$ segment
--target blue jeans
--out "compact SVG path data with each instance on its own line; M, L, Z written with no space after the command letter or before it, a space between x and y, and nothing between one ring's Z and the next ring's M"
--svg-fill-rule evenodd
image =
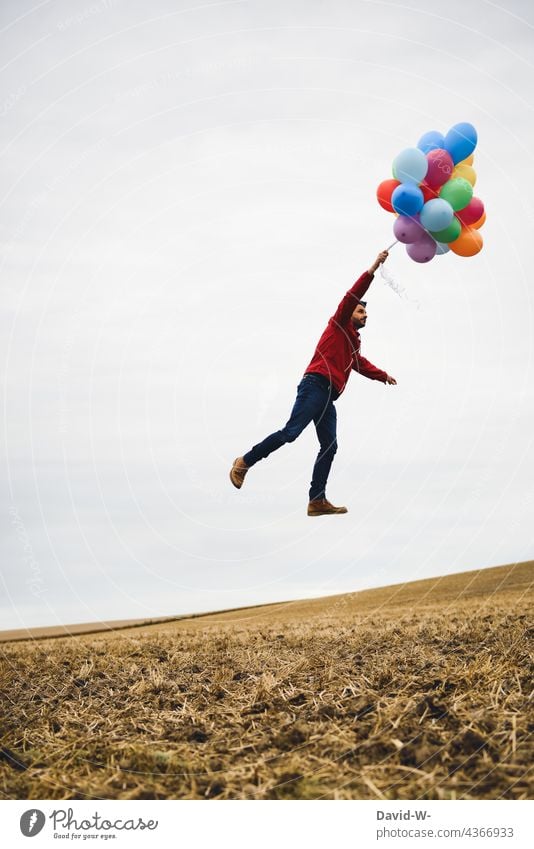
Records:
M250 467L288 442L293 442L313 420L320 445L320 449L313 468L313 473L309 493L309 499L325 498L326 484L334 456L337 450L336 428L337 418L334 402L338 396L336 391L324 376L316 374L305 374L298 387L296 400L289 419L284 427L268 436L244 455L244 463Z

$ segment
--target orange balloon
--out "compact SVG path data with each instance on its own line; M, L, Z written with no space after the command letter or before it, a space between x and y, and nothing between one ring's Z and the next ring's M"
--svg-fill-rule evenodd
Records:
M476 182L476 173L473 167L465 163L459 163L455 168L451 177L455 178L460 177L466 179L473 187Z
M459 256L468 257L476 255L482 249L483 243L482 235L478 231L468 227L462 227L462 231L456 240L449 243L450 250Z
M486 213L484 212L480 218L477 221L470 225L471 228L474 229L478 230L485 223L486 219Z

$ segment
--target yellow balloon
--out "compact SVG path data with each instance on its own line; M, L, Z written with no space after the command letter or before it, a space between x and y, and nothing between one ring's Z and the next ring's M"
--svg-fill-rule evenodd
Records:
M473 165L474 159L474 154L472 153L466 158L457 164L460 165L464 165L462 164L469 165Z
M459 163L455 168L452 175L453 178L463 178L467 180L473 187L476 182L476 173L474 169L471 165L463 163Z

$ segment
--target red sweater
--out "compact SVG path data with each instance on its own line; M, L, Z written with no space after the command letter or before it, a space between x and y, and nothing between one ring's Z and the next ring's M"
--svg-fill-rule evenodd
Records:
M360 354L360 335L353 325L351 319L352 314L358 303L369 287L374 275L365 271L345 295L334 314L329 320L328 324L319 341L311 361L304 373L318 373L327 377L334 386L339 394L343 392L352 369L371 379L386 383L387 373L375 366Z

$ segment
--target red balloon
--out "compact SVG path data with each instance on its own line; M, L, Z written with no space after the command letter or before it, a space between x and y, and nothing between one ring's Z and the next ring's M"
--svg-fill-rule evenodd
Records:
M428 163L428 169L425 178L425 183L432 188L438 188L448 181L451 177L454 167L453 161L449 153L442 149L435 149L430 151L426 155Z
M396 187L400 185L400 181L393 179L387 179L380 183L376 193L379 204L386 210L393 213L395 211L391 203L391 196Z
M438 192L426 184L426 182L422 182L419 187L422 191L425 203L432 199L438 198L439 196Z
M484 212L484 204L479 198L473 197L467 206L456 212L457 217L459 218L463 225L471 225L478 221L482 216Z

